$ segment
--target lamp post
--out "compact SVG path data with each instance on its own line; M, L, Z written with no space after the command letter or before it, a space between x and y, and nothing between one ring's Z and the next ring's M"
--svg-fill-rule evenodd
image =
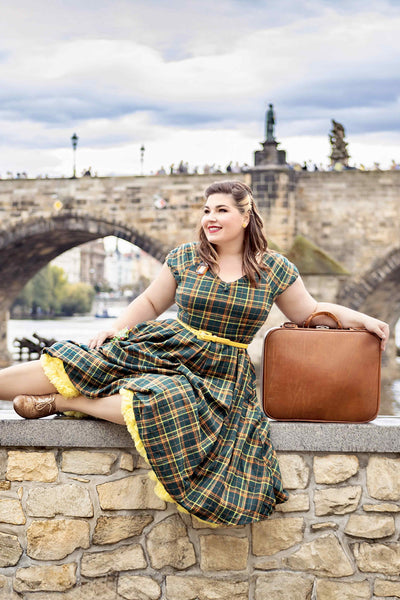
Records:
M76 133L74 133L71 137L72 146L73 150L73 174L72 178L76 178L76 147L77 149L78 139L79 139Z
M144 155L145 149L144 145L143 144L140 149L140 153L141 170L141 175L145 174L143 172Z

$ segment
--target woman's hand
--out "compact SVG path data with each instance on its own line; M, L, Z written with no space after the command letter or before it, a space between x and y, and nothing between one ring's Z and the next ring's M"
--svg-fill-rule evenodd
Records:
M98 349L106 340L117 336L121 339L125 339L128 330L133 328L139 323L157 318L162 313L173 304L177 285L173 275L165 262L160 273L147 289L128 305L114 323L114 326L107 330L101 331L98 333L89 341L88 346L93 349ZM121 338L121 334L125 337Z
M363 326L369 331L376 334L377 336L381 338L381 344L382 350L385 350L389 337L389 325L385 322L379 320L375 318L365 315L363 319Z
M324 302L316 302L306 289L301 278L299 278L290 286L275 300L278 307L285 315L290 320L298 324L302 324L309 315L314 312L329 312L334 314L342 324L344 328L354 328L364 327L369 331L376 334L381 340L381 344L382 350L385 350L389 337L389 325L383 321L341 305ZM333 323L329 317L321 317L317 324L326 325Z
M97 333L95 337L94 337L89 341L88 346L93 349L98 349L105 341L105 340L113 338L116 334L117 334L118 330L112 328L112 329L101 331Z

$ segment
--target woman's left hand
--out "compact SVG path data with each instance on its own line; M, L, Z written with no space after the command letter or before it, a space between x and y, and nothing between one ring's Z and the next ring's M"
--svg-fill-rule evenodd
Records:
M382 339L381 344L382 350L385 350L389 337L389 325L386 323L375 318L365 315L363 326L369 331L377 335Z
M285 315L289 320L299 324L303 323L305 318L312 313L317 312L329 312L334 314L342 324L344 328L354 327L358 328L363 327L369 331L376 334L381 340L381 344L382 350L385 350L389 337L389 324L368 315L346 307L341 305L327 302L316 302L306 289L300 276L296 281L285 290L275 301L278 307ZM326 324L323 320L320 324ZM330 318L327 323L329 325Z

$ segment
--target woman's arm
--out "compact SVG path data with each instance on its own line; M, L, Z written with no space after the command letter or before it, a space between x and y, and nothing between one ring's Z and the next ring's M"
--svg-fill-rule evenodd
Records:
M90 348L98 348L106 339L114 336L117 332L126 327L131 328L141 322L157 318L161 314L171 306L175 302L176 282L168 266L165 262L160 273L144 292L132 301L122 313L112 324L109 330L99 332L88 344Z
M302 324L311 313L316 312L325 311L333 313L341 322L344 327L363 327L379 336L382 340L382 349L385 349L387 341L389 337L389 328L388 324L365 314L337 304L324 302L319 303L307 291L301 278L300 277L290 286L276 299L276 303L279 309L292 321L298 324ZM316 324L329 325L334 325L334 321L330 318L326 316L322 316L315 319Z

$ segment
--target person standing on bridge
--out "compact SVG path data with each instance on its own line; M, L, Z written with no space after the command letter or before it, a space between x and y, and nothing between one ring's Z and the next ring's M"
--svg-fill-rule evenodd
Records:
M40 360L4 369L0 374L0 397L13 400L16 413L26 418L36 418L60 412L77 411L127 426L138 450L148 461L157 480L156 491L162 498L176 502L180 508L209 523L228 525L239 525L267 518L277 504L287 500L276 455L269 436L269 424L257 401L255 372L246 349L259 328L263 325L274 301L290 320L300 323L311 313L317 311L334 312L345 326L363 326L380 336L384 347L389 334L388 325L379 320L338 305L316 302L306 290L295 266L283 256L268 249L261 218L249 187L240 181L221 181L206 188L198 242L183 244L170 252L158 277L139 297L132 302L109 330L100 332L86 346L64 340L46 348ZM156 320L175 301L178 307L177 319Z

